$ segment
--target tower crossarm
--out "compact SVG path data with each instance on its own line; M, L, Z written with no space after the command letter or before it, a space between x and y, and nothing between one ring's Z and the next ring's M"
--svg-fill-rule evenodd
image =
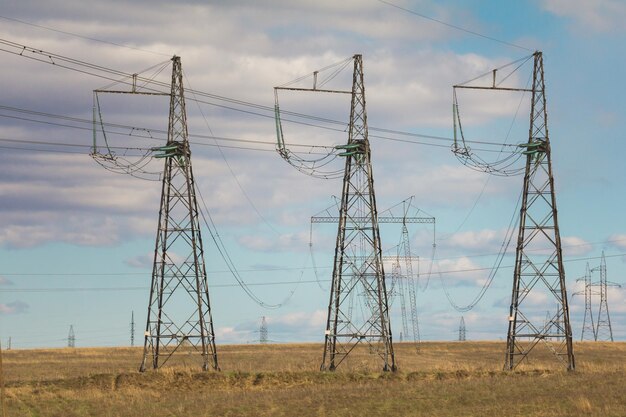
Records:
M435 224L435 217L406 217L384 216L379 216L377 219L379 224L382 223L389 223L402 224L406 223L417 224ZM338 216L311 216L311 223L338 223L340 219ZM354 217L351 219L355 222L365 222L372 220L368 217Z

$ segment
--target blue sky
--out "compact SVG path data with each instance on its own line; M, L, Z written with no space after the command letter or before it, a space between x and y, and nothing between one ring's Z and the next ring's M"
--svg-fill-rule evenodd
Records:
M188 88L250 103L274 106L272 88L358 53L363 54L369 126L452 138L451 86L541 49L544 55L550 135L569 294L582 290L575 280L584 274L587 257L593 268L605 250L609 280L623 284L626 273L626 193L623 82L626 5L616 0L464 1L389 1L413 14L377 0L323 1L216 2L72 1L11 1L0 6L0 39L130 73L138 72L180 55ZM108 172L88 157L89 149L58 144L90 145L93 136L90 125L31 114L35 112L92 120L92 91L110 82L36 61L3 51L0 107L0 338L18 348L65 346L69 326L74 325L77 346L128 345L130 315L134 311L139 342L145 321L160 190L159 183ZM335 228L317 225L313 228L315 273L309 249L309 217L330 206L341 191L340 180L320 180L301 174L284 162L267 142L275 142L273 118L223 108L224 101L207 99L208 104L188 103L194 167L198 187L235 264L256 295L268 304L285 303L280 309L264 309L248 297L229 274L205 230L210 291L218 343L245 343L257 340L261 316L267 316L269 339L277 341L323 341ZM522 185L522 177L492 178L462 166L442 141L411 137L423 145L370 138L379 212L413 195L416 207L437 218L437 266L444 274L427 277L433 232L424 226L411 229L413 251L422 258L418 308L422 337L427 340L456 339L460 317L464 314L468 339L505 339L514 254L508 254L484 298L467 314L453 310L441 287L445 284L457 305L467 304L479 292L500 247ZM524 105L515 118L519 95L465 95L461 99L467 137L501 142L514 119L509 143L527 141L528 115ZM101 105L108 121L155 129L167 129L166 105L157 99L104 97ZM280 107L347 122L349 104L326 97L283 95ZM296 143L344 143L347 135L286 123L285 134ZM612 287L608 298L615 338L626 340L626 292ZM574 336L579 338L584 300L576 295L571 302ZM392 253L400 235L399 228L385 226L382 245ZM255 150L227 148L233 142L216 142L206 136L246 139ZM134 135L116 137L119 146L147 146ZM510 81L523 86L530 70L526 65ZM332 81L335 88L349 88L349 72ZM399 324L397 302L391 319L396 335ZM538 316L554 307L536 302ZM149 168L159 172L161 162L153 161ZM159 75L167 83L169 68Z

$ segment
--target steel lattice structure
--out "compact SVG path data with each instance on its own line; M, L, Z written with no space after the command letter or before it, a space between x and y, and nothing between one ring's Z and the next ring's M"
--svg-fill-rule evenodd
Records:
M340 147L342 156L346 157L331 288L325 337L325 345L321 369L334 371L359 344L366 343L381 357L384 371L395 371L396 367L394 354L379 230L368 133L362 55L354 55L354 66L348 143ZM365 298L365 310L362 322L355 320L349 307L351 296L356 292Z
M583 292L577 292L572 295L577 295L584 294L585 298L585 312L583 320L583 324L581 334L581 341L584 341L587 334L587 340L596 340L596 329L592 309L592 294L591 271L587 262L585 276L576 280L578 282L584 282L584 288Z
M219 369L218 365L205 262L198 214L198 210L188 137L182 70L180 58L175 56L173 62L169 113L168 140L166 145L155 149L157 158L163 158L165 163L151 286L145 335L143 360L139 371L143 371L149 366L156 369L162 366L177 352L198 352L202 358L202 370Z
M75 346L75 333L73 327L73 325L70 325L70 326L67 339L68 343L67 346L70 348L74 348Z
M268 331L266 317L264 316L263 315L259 329L259 343L262 344L267 344L269 340L268 339Z
M460 320L459 327L459 335L458 340L461 341L466 341L466 327L463 315Z
M599 287L600 302L594 336L595 341L614 341L613 336L609 312L608 301L608 286L621 287L621 285L612 282L608 282L607 277L606 258L603 250L600 265L592 269L591 272L599 272L600 278L599 282L594 283L590 283L590 287Z
M417 303L416 284L415 277L413 273L412 260L410 249L409 236L408 229L406 225L406 215L402 224L402 245L404 253L406 286L408 290L409 302L410 308L413 339L416 348L419 352L420 336L417 309ZM405 333L408 338L408 334L405 329ZM403 317L406 313L403 310Z
M530 118L529 141L521 146L525 148L526 162L516 255L507 340L507 349L505 368L511 370L518 366L539 343L543 342L569 370L574 370L575 364L564 271L551 159L551 151L548 130L543 61L542 52L534 52L533 81ZM551 320L552 326L541 325L530 303L534 296L540 296L555 299L559 307Z

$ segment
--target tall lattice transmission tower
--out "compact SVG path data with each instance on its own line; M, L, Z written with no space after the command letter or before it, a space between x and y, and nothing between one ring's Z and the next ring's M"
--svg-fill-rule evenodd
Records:
M584 291L575 293L572 295L579 295L583 294L585 298L585 310L581 334L581 341L585 341L585 337L589 340L596 340L596 329L592 309L592 291L591 272L588 262L586 265L586 271L584 277L578 278L576 282L584 282Z
M333 370L361 343L366 343L379 355L383 362L383 370L392 372L396 369L386 289L375 195L368 132L362 55L354 55L354 64L352 93L348 140L347 144L341 146L342 156L346 157L332 280L325 337L325 346L321 370ZM348 312L348 301L352 292L363 294L365 301L365 312L363 321L357 321Z
M299 170L320 178L343 178L342 196L339 210L338 227L325 337L325 344L321 370L334 370L361 344L365 345L383 361L383 370L392 371L396 369L383 264L371 160L371 152L369 144L362 55L355 55L339 64L341 69L353 62L352 91L323 89L318 88L319 71L313 72L313 88L275 87L278 153L288 162ZM314 161L308 161L287 149L283 137L278 98L278 90L289 90L347 94L351 95L351 104L347 143L336 147L324 157ZM335 171L325 171L325 159L331 160L338 156L346 158L343 173ZM352 303L356 297L360 302L359 315L352 314ZM336 72L320 82L319 87L336 76Z
M156 369L165 364L177 352L183 353L197 352L202 356L202 370L218 369L218 364L204 253L198 214L198 209L188 136L187 120L183 84L183 75L180 57L174 56L172 60L172 71L167 144L155 149L156 157L164 159L161 200L153 266L152 279L145 334L143 359L140 368L142 372L149 366Z
M621 287L621 285L612 282L608 282L607 277L606 258L603 250L601 258L600 266L591 269L591 272L599 272L600 277L599 282L591 283L589 287L599 287L600 302L595 330L595 341L614 341L609 312L608 301L608 286Z
M529 353L542 341L570 371L575 367L569 311L558 222L548 125L544 77L543 54L538 51L529 56L502 66L462 84L454 86L453 105L455 141L453 151L462 163L474 169L501 176L524 174L511 302L509 312L505 369L512 370L528 357ZM476 156L465 140L460 120L456 90L460 88L499 91L530 93L530 121L528 141L518 145L517 150L505 149L508 144L500 144L502 157L493 163ZM509 87L502 85L514 72L531 59L533 63L532 78L532 89ZM532 303L537 297L548 302L556 301L558 307L550 320L551 326L545 326L542 317ZM491 76L491 85L472 86L467 84L485 76ZM457 127L461 135L462 147L457 143ZM515 162L525 160L525 167L518 167ZM499 77L503 70L511 68L511 72Z
M459 333L458 340L461 341L466 341L466 327L465 323L464 318L465 317L461 316L459 327Z
M514 274L507 340L506 369L513 369L523 361L539 342L545 342L550 350L571 370L575 368L569 312L563 263L551 158L551 150L549 138L544 77L543 56L541 52L534 53L533 78L530 119L529 140L524 144L526 161ZM525 308L531 303L525 303L536 294L543 294L555 298L559 307L551 321L554 325L550 330L538 324L531 308Z
M266 318L264 315L261 320L261 323L259 329L259 343L262 344L267 344L269 340L268 339L268 330Z
M76 341L73 325L70 325L70 326L67 339L67 346L70 348L74 348L75 346L75 339Z

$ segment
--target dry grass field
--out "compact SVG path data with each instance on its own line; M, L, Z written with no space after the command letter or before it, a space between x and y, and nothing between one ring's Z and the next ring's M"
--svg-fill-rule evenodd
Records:
M316 344L217 346L221 371L202 372L194 357L184 355L166 368L141 374L137 370L141 357L141 348L91 348L32 350L14 350L3 352L4 372L8 416L57 416L61 417L88 416L104 417L133 416L430 416L626 416L626 343L575 343L577 371L568 372L560 368L553 358L539 350L532 360L513 372L502 371L504 342L447 342L443 343L423 343L419 354L407 344L396 344L398 372L382 373L371 355L355 355L335 372L318 372L323 346Z

